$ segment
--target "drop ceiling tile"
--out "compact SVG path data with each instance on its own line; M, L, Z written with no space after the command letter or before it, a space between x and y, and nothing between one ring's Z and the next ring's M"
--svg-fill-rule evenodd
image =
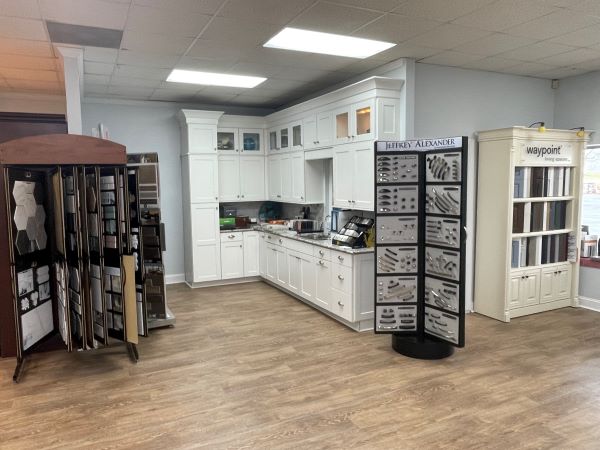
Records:
M600 18L594 17L568 10L560 10L555 12L531 21L508 29L507 32L514 35L528 37L541 40L552 38L587 27L600 24Z
M117 62L119 64L131 65L155 68L173 68L179 58L177 55L167 55L152 53L133 51L121 50L118 55Z
M198 85L198 95L211 96L239 95L240 94L247 93L252 89L244 88L229 87L215 86L204 86Z
M339 68L338 70L353 74L354 75L363 73L385 64L383 61L369 58L365 59L355 60L350 63Z
M562 67L564 68L553 69L547 72L543 72L538 75L541 77L551 79L561 79L566 78L572 76L580 75L591 71L587 69L580 69L572 67Z
M401 3L393 12L412 17L422 17L437 20L443 22L447 22L476 10L491 3L496 0L465 0L459 1L437 0L421 0L417 1L411 0L401 2Z
M118 50L106 48L86 46L84 49L84 61L90 61L97 62L110 63L114 64L116 62L118 54Z
M309 67L294 67L282 66L280 70L277 75L280 78L288 80L292 80L305 82L309 82L314 80L329 73L329 71L322 70Z
M247 55L248 53L257 49L262 45L262 43L252 42L245 42L237 43L233 46L225 42L205 39L198 39L192 47L186 54L186 56L194 57L207 58L218 60L232 60L236 61L241 58Z
M523 61L533 61L571 51L575 48L559 44L544 41L522 47L499 54L502 58L515 59Z
M16 17L40 19L41 17L37 0L0 0L0 14L3 16L9 16Z
M41 20L37 20L11 17L4 17L0 16L0 37L3 37L15 39L21 39L43 41L48 41L45 25Z
M0 67L0 75L7 79L20 80L44 81L51 82L56 82L58 79L56 71L44 70L34 70L20 69L4 68Z
M543 1L535 0L498 0L471 13L454 20L453 23L474 27L490 31L501 31L509 28L549 14L557 10L556 8L546 5Z
M107 94L122 97L130 99L147 99L153 94L154 90L153 88L149 88L130 86L117 86L109 85Z
M152 53L156 53L178 55L183 55L195 40L192 38L181 37L135 31L130 30L126 30L122 39L121 49L131 50Z
M161 89L168 89L174 92L186 93L190 93L194 94L207 87L202 85L187 83L182 83L162 81L158 88Z
M341 34L348 34L381 16L382 12L371 11L350 7L346 5L340 5L324 2L319 2L295 18L289 25L293 27L310 30Z
M461 66L470 62L480 59L480 56L476 55L471 55L457 52L453 51L447 51L422 59L417 62L421 63L432 64L448 66Z
M146 32L150 30L166 35L192 38L196 37L210 20L210 16L183 10L179 10L174 8L168 9L160 9L134 5L130 10L127 22L127 29L142 32Z
M497 56L489 57L469 62L462 65L464 68L480 70L487 71L501 71L513 67L521 65L523 61L502 58Z
M98 0L39 0L41 11L44 19L64 23L105 28L122 30L125 26L129 5L121 3L109 2Z
M421 59L439 53L440 49L435 49L410 45L405 43L401 43L389 49L373 56L369 59L382 61L386 62L390 62L400 58L408 58Z
M94 74L85 74L84 72L84 86L88 84L92 84L107 85L110 83L111 76L110 75Z
M591 47L600 43L600 25L595 25L593 26L584 28L552 38L550 41L556 43L578 47Z
M519 65L510 67L506 69L499 70L499 72L511 73L512 74L528 76L536 76L543 72L547 72L550 70L555 69L558 67L545 64L537 63L531 63L527 62Z
M23 92L28 92L51 93L51 94L64 92L64 88L58 80L50 81L37 80L17 79L6 78L6 82L13 90Z
M179 91L173 91L169 89L164 89L156 89L152 95L151 94L150 100L160 101L183 102L191 102L195 101L194 93L187 93Z
M314 3L314 0L228 0L219 12L219 16L254 22L263 22L278 25L282 25L286 24L304 10Z
M200 58L184 56L177 62L176 67L179 69L194 70L210 72L222 72L229 73L236 61L235 59L225 60L215 60L208 58ZM249 72L248 75L252 75Z
M279 65L293 67L307 67L312 69L332 71L339 70L348 65L358 60L355 58L350 58L302 52L260 47L246 53L243 60L260 64L264 63L272 65Z
M239 105L250 106L270 106L275 99L270 97L266 97L245 95L241 94L230 100L230 103Z
M0 55L0 67L23 69L42 70L57 70L57 59L53 57L52 58L40 57L33 57L21 55Z
M4 54L23 55L39 57L55 57L51 44L49 42L20 39L0 38L0 54Z
M94 94L99 95L106 94L108 91L108 85L104 84L97 84L84 82L84 88L83 90L84 96L88 96L90 94Z
M175 9L179 11L186 11L203 14L211 15L215 13L225 0L133 0L133 5L138 5L170 10Z
M600 70L600 58L597 59L589 60L588 60L574 65L575 68L591 70Z
M231 66L228 71L235 74L257 76L270 78L277 77L279 73L281 73L284 68L282 66L266 64L261 64L250 62L240 61ZM288 78L284 76L283 78Z
M114 74L115 76L124 77L128 77L148 79L157 80L166 80L166 79L171 71L170 69L157 69L146 67L140 67L136 66L119 64L115 66Z
M353 33L354 36L380 40L390 42L398 43L438 27L441 23L429 19L410 17L402 15L389 13Z
M258 46L263 44L271 37L279 31L281 27L276 25L223 17L216 17L201 35L202 39L212 40L235 45L240 44L245 46L252 45Z
M596 16L600 16L600 2L597 0L578 0L580 1L571 2L574 4L569 5L568 8L585 14Z
M84 73L86 74L107 75L111 75L115 68L115 64L93 62L89 61L84 61Z
M400 0L332 0L332 3L336 3L342 5L348 5L353 6L384 12L389 12L398 7L401 2Z
M495 33L493 34L459 46L454 48L453 50L466 53L484 56L491 56L531 44L535 42L535 40L527 38L509 35L502 33Z
M152 88L157 89L161 84L163 80L154 80L141 78L123 77L113 75L110 79L110 86L128 86L144 88Z
M539 60L539 62L544 63L562 66L569 66L600 58L600 50L587 49L583 48L582 49L578 49L550 57Z
M481 39L491 34L490 32L463 26L451 24L444 24L433 30L424 33L407 41L407 44L432 48L447 49L451 49L465 43Z
M258 86L265 89L289 90L293 89L298 88L304 85L304 82L298 81L289 80L273 78L269 78Z
M227 103L231 101L238 94L218 93L212 93L203 91L194 96L194 101L199 102L203 102L213 104Z

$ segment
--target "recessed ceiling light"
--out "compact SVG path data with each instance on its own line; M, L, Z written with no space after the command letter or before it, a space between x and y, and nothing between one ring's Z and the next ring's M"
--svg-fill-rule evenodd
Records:
M386 42L373 40L320 32L299 29L286 27L264 44L264 47L283 49L340 56L358 58L366 58L395 46L397 44Z
M267 78L251 76L245 76L217 73L213 73L197 71L174 69L170 74L167 79L168 82L174 82L194 84L216 86L221 86L247 88L253 88L265 81Z

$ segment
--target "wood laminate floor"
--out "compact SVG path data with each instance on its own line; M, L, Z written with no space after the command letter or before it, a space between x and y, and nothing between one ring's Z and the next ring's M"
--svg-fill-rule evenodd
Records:
M467 318L467 347L443 361L422 361L405 358L391 351L390 337L354 332L263 282L250 284L192 290L181 285L168 288L170 306L178 318L176 328L156 330L139 344L140 363L131 365L122 346L100 351L70 354L58 352L37 355L29 362L21 385L11 383L14 359L0 360L0 449L136 448L147 449L209 448L296 448L433 449L600 448L600 314L582 309L566 309L513 320L505 324L473 314Z

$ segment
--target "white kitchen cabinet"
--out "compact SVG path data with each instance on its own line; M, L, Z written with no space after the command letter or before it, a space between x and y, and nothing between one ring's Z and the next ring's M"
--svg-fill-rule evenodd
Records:
M374 125L375 111L375 103L374 99L370 99L353 104L351 108L351 134L350 136L352 141L370 141L375 139ZM379 116L384 120L383 115L388 111L384 110L382 111L378 111ZM380 136L379 139L383 139Z
M355 143L337 147L334 151L333 166L333 207L348 208L359 210L374 211L373 186L373 150L369 143Z
M277 274L276 283L283 287L287 286L289 282L289 273L287 256L287 252L285 248L280 246L275 246L276 254L276 266Z
M302 203L305 199L305 157L304 152L297 152L292 154L290 160L291 172L291 179L290 200L295 203ZM321 180L315 180L315 182L319 182Z
M218 161L218 168L219 192L218 196L220 202L233 201L240 201L240 157L236 154L233 155L219 156Z
M319 147L323 147L332 146L334 142L333 111L325 111L317 113L316 120L316 134L317 138L316 141L315 148Z
M259 155L264 154L263 129L257 128L241 128L238 130L239 140L240 154L247 155Z
M333 112L334 124L334 144L342 144L347 143L351 141L351 116L350 105L345 105L340 107Z
M348 321L353 321L353 305L352 298L351 294L332 288L330 294L330 303L329 308L332 313Z
M292 192L293 175L292 168L292 153L281 155L280 164L281 190L281 201L293 201Z
M229 242L221 242L221 265L222 279L231 279L244 277L244 250L243 241L239 240Z
M260 262L259 251L260 242L259 233L255 231L247 231L242 233L243 237L243 276L248 277L258 276L260 273Z
M354 150L353 191L353 209L357 209L365 211L374 211L374 172L373 167L374 163L373 146L369 143L363 143Z
M268 158L268 162L269 168L268 173L269 199L275 201L281 201L282 197L282 189L281 166L281 155L270 155Z
M311 114L303 119L302 124L304 138L303 141L303 146L305 150L314 149L317 145L317 123L316 114Z
M315 264L316 270L316 286L315 299L314 303L324 309L329 310L331 309L331 282L330 278L332 273L330 269L331 263L323 259L317 259Z
M301 275L300 296L313 303L316 303L315 297L317 285L316 276L317 272L316 259L310 255L300 254Z
M398 140L401 133L400 126L401 122L400 117L400 100L395 98L389 98L378 98L376 101L376 114L375 118L376 122L377 138L379 140Z
M348 146L342 146L335 149L333 161L333 206L341 208L351 208L354 191L354 169L355 165L354 158L354 151Z
M239 186L240 198L244 201L261 201L266 199L265 190L265 158L262 156L251 156L241 155L239 161Z
M267 241L265 233L259 233L259 273L262 278L267 278L267 256L268 252L267 245Z
M269 153L276 153L280 150L279 145L279 139L277 129L273 128L274 129L269 129L267 133L268 133Z
M209 155L205 156L195 155L191 155L183 158L188 158L189 177L190 185L190 203L206 203L218 201L219 184L218 181L218 160L216 155Z
M553 267L542 269L541 274L540 299L540 303L545 303L564 299L570 297L571 287L571 268L568 264L563 266Z
M219 154L232 154L239 153L239 132L238 128L229 128L219 127L217 130L217 149Z
M308 204L323 203L325 193L324 172L325 172L323 160L315 160L305 161L305 152L294 152L278 155L271 155L268 157L269 163L269 171L268 175L269 185L269 200L302 204Z
M187 127L187 131L183 132L183 139L185 143L187 141L188 154L217 154L217 147L215 130L215 126L198 124L189 124Z
M291 149L291 144L290 127L286 125L278 127L277 131L278 139L278 144L279 150L283 151L287 151Z
M302 283L302 274L301 253L291 250L287 250L287 258L289 276L287 288L290 292L296 295L300 295Z
M193 250L193 283L217 280L221 278L220 234L219 225L219 210L217 202L208 204L191 205L191 230Z
M267 243L266 246L267 257L266 258L266 265L267 267L266 272L266 276L267 280L272 281L270 282L277 283L277 246L273 244Z
M289 130L290 128L291 149L294 151L299 150L303 150L303 140L302 121L297 121L290 124Z
M522 308L522 307L535 305L540 303L542 293L540 291L540 270L533 270L531 271L522 271L512 273L510 283L511 291L509 296L510 300L509 304L511 308Z

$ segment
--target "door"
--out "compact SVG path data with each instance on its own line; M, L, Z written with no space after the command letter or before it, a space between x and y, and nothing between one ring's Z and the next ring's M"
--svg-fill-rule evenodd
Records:
M292 169L292 154L286 154L281 157L281 198L285 201L293 201L292 196L292 176L293 178Z
M303 150L303 142L302 123L300 120L299 122L295 122L291 124L290 129L291 137L290 135L291 141L291 150Z
M304 152L297 152L291 155L291 200L295 203L303 203L305 200L305 165Z
M554 294L555 288L555 277L557 271L555 267L546 268L541 271L540 289L540 293L539 302L544 303L550 302L555 300Z
M301 261L300 254L292 251L288 251L288 263L289 277L287 289L294 294L300 295L301 284L302 280L301 273Z
M317 114L317 132L316 147L322 147L329 146L333 145L333 111L328 111L326 112L321 112Z
M525 273L525 277L522 281L523 285L522 292L522 302L523 306L528 306L535 305L540 303L540 286L539 271L535 271Z
M373 149L371 145L363 144L368 146L357 148L354 152L353 185L352 204L354 209L358 209L366 211L374 211L374 199L373 201L374 192L373 188L374 182L374 173L373 166L374 162Z
M193 260L193 282L200 282L217 280L221 279L220 241L219 218L218 204L213 203L202 205L192 205L192 218Z
M240 197L240 159L238 155L227 155L225 156L219 156L218 160L219 172L218 180L219 182L219 201L239 201Z
M334 123L334 144L340 144L347 143L351 141L351 109L349 105L337 109L339 110L334 111L333 117Z
M262 141L262 137L263 129L240 129L238 135L239 133L239 143L240 153L250 155L260 155L264 153L264 144Z
M372 118L376 124L376 136L373 136L373 139L382 140L401 140L400 123L400 103L399 99L385 98L378 98L377 101L376 115L375 119Z
M521 301L521 279L523 275L519 273L511 275L509 282L509 287L508 308L513 309L518 308L522 306Z
M239 158L239 172L240 194L240 199L247 201L259 201L266 200L265 191L265 160L263 156L248 156L244 155Z
M558 268L557 274L555 277L554 300L559 300L569 298L571 297L571 266L562 266Z
M350 136L352 141L364 141L373 140L375 135L373 131L374 117L374 99L352 105L352 110L351 108L352 116L351 121L352 127Z
M278 137L276 129L272 129L268 131L269 149L269 153L277 152L279 150Z
M266 278L267 276L267 257L268 253L266 241L266 236L264 233L260 233L259 242L259 272L261 277Z
M190 200L191 203L208 203L218 201L218 160L216 155L212 156L201 156L191 155L189 159Z
M330 263L320 258L315 264L316 270L316 281L315 304L327 310L330 310L331 295L330 268Z
M240 241L235 241L233 242L225 242L221 243L221 265L222 279L227 279L240 278L244 276L244 254L243 243Z
M268 160L269 162L269 171L268 175L269 185L269 199L276 201L281 201L282 195L281 165L281 161L280 156L269 156Z
M275 247L276 249L277 276L277 283L282 286L287 287L289 280L289 272L288 267L287 254L286 250L282 247Z
M211 126L195 124L189 124L187 129L188 149L188 153L193 154L216 154L217 150L215 127Z
M258 276L260 274L259 247L260 241L258 232L254 231L243 232L243 272L243 276L248 277Z
M315 298L316 292L316 274L317 272L316 259L310 256L305 255L301 255L300 261L301 267L301 282L299 295L305 299L314 303L316 302Z
M303 144L305 150L311 149L315 147L317 143L317 128L316 115L312 114L314 115L309 116L304 119L302 124L303 126L304 137Z
M238 132L238 128L218 128L217 133L217 149L219 154L234 154L239 153Z
M273 283L277 282L277 247L271 244L266 244L267 256L267 270L266 272L267 276L266 278Z
M333 206L343 208L347 208L352 207L353 184L354 170L354 155L352 150L346 146L338 148L334 151L333 166Z

